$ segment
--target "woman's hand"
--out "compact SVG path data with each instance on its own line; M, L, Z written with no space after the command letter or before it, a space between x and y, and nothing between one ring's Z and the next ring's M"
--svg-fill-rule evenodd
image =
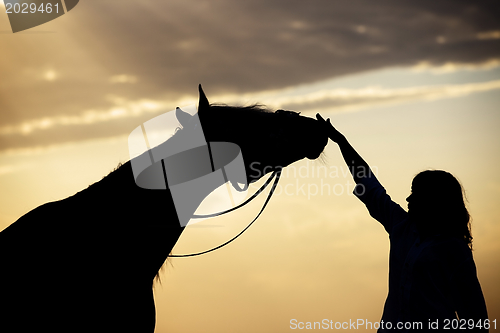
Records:
M354 179L357 184L361 182L361 178L370 177L373 173L369 166L363 159L355 150L349 143L345 137L330 124L330 119L324 120L319 113L315 116L330 139L338 144L343 157Z
M329 138L333 141L337 143L337 144L344 140L345 140L345 138L339 131L335 129L331 123L329 117L326 122L319 113L315 116L320 123L326 132Z

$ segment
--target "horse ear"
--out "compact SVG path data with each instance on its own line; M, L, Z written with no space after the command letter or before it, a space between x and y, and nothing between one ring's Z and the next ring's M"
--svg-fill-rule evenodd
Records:
M209 102L202 88L201 84L199 84L199 99L198 112L203 109L208 109L209 107Z
M186 112L185 112L178 107L176 109L176 114L175 112L176 117L180 124L184 127L186 127L189 121L193 116Z

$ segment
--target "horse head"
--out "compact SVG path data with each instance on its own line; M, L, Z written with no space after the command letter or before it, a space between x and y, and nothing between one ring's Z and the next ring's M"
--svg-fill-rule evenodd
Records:
M267 173L283 168L294 162L305 158L316 159L321 155L328 141L328 137L316 119L302 116L297 112L281 110L271 111L260 105L241 107L230 106L218 104L210 104L200 84L199 89L199 96L198 113L193 116L179 109L176 110L176 116L183 128L188 130L202 125L204 135L207 142L233 142L241 148L247 177L247 183L255 182Z

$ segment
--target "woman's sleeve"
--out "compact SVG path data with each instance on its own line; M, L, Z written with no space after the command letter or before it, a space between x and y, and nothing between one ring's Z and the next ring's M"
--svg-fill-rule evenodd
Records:
M392 201L390 197L386 192L383 186L379 182L373 173L370 177L365 177L360 179L353 192L366 206L371 216L381 223L387 232L391 235L393 228L399 223L407 219L408 213L400 206L396 203Z

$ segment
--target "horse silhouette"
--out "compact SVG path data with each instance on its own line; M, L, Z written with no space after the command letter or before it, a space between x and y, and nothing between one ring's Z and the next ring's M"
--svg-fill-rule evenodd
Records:
M142 188L136 185L130 160L98 182L68 198L39 206L23 216L0 233L0 332L154 332L156 319L153 288L155 278L184 229L179 222L170 190L154 190ZM248 183L256 181L265 174L304 158L314 159L320 156L327 142L327 137L317 120L288 111L269 111L262 106L236 107L209 103L200 85L199 94L198 114L207 141L236 143L241 149ZM188 133L194 118L178 109L176 115L182 127L167 141L180 140ZM190 209L194 212L200 202L195 201Z

